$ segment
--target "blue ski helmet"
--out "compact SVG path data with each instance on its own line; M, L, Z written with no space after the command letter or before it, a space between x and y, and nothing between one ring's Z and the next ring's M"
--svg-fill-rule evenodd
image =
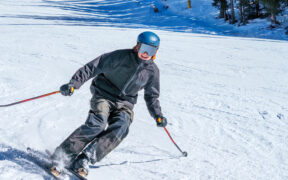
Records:
M142 32L142 33L138 35L137 43L141 43L157 47L158 48L160 44L160 39L155 33L148 31L144 32Z

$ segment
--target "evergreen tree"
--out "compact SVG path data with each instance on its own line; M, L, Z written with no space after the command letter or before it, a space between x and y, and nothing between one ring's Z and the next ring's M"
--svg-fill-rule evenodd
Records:
M281 10L281 2L284 2L284 0L261 0L259 1L264 5L265 9L270 15L271 22L271 26L274 26L276 24L281 24L277 21L276 16ZM288 0L285 0L286 1Z
M220 10L219 17L220 18L225 18L226 21L227 19L227 13L228 5L227 0L213 0L213 1L212 5L216 7Z
M252 8L250 4L250 0L239 0L238 9L239 7L239 14L240 20L239 25L244 24L242 25L246 25L248 22L249 17L251 13L251 10Z
M270 16L271 20L271 27L275 27L276 24L281 24L277 21L276 17L283 9L288 7L288 0L228 0L213 0L213 1L212 5L218 8L219 10L219 18L224 18L225 20L229 20L229 24L234 24L239 21L239 25L246 25L250 19L255 19L261 17L266 17ZM236 16L235 13L239 13L240 14Z
M246 25L248 22L248 20L258 18L262 16L259 0L239 0L237 8L239 9L239 16L240 20L239 25Z

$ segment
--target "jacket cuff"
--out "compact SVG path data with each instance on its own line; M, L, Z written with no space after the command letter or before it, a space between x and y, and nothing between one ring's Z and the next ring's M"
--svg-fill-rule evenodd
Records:
M75 89L79 89L80 88L82 84L79 82L73 79L71 80L70 80L69 84L71 84Z
M156 121L159 117L163 117L163 116L162 112L161 114L155 115L154 118Z

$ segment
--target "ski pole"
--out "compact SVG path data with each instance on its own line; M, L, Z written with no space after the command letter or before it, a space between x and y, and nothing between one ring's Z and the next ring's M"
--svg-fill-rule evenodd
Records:
M164 129L173 143L182 154L184 157L188 157L186 156L188 155L186 151L182 151L173 139L170 134L166 128L165 126Z
M60 93L60 91L57 91L49 93L46 94L31 98L16 102L9 104L4 105L0 105L0 107L6 107L11 106L22 103L30 101L41 98L49 96L55 94Z

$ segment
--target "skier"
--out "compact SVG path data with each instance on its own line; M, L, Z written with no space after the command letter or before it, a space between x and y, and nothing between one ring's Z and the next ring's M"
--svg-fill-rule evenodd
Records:
M138 91L144 89L144 97L148 109L151 115L156 121L157 126L164 127L167 125L167 119L163 116L158 98L159 98L159 70L154 61L160 42L160 38L153 32L146 31L139 34L137 41L137 45L132 49L117 50L100 56L88 63L77 71L72 77L69 83L65 84L60 87L61 94L65 96L72 96L74 89L78 89L88 80L94 77L90 89L93 96L90 102L91 107L86 122L78 128L59 146L56 149L52 156L53 164L51 171L55 176L59 176L61 172L61 167L67 167L85 178L88 174L89 163L93 164L99 161L115 148L128 135L129 127L133 120L133 107L137 101Z

